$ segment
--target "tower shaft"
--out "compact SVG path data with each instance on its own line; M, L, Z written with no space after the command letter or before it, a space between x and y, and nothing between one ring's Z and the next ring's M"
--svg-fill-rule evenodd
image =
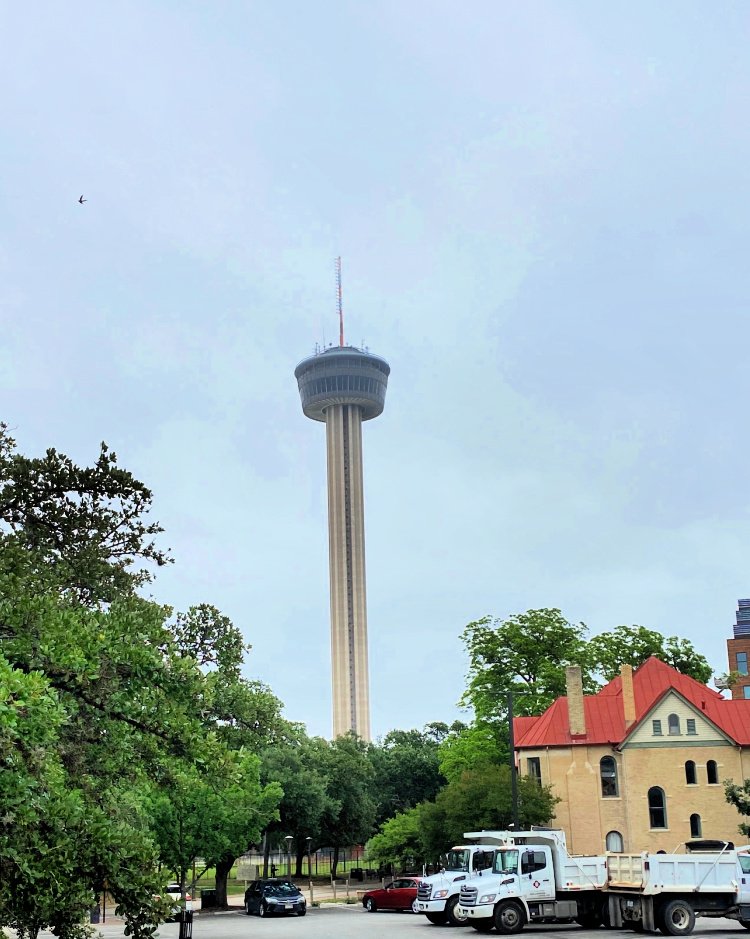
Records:
M362 440L362 410L358 405L336 404L327 408L325 418L326 428L329 529L331 637L333 692L333 738L352 730L365 741L370 739L364 523Z

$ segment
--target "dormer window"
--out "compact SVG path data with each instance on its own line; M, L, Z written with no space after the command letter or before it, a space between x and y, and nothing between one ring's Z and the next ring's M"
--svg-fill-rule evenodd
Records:
M680 720L678 715L673 713L668 716L668 731L669 735L680 735Z
M654 736L662 736L662 724L661 720L655 719L652 722L652 731Z

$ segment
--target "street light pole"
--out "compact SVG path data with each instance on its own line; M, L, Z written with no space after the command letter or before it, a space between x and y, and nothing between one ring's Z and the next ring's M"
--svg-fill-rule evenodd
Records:
M517 772L515 758L515 745L513 721L514 716L513 711L513 692L507 693L507 705L509 728L509 753L511 781L511 797L513 821L515 829L519 831L520 825L519 820L518 787Z
M288 835L283 839L286 841L287 853L287 876L291 878L291 856L290 852L291 844L294 836Z
M308 862L308 877L311 877L311 843L312 839L311 836L307 836L306 839L307 854Z

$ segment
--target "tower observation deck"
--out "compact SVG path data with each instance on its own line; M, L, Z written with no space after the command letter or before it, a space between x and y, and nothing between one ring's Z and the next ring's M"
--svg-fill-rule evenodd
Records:
M304 415L326 424L328 501L332 676L334 738L353 730L366 741L370 738L364 524L363 476L361 422L377 417L383 411L390 367L384 359L354 347L341 345L329 348L302 361L295 369Z

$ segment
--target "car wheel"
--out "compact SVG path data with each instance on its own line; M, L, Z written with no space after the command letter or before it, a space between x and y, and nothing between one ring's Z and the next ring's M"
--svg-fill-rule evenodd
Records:
M363 905L368 912L372 913L376 911L377 907L374 901L370 898L366 898Z
M259 910L258 912L260 917L264 917L266 916L268 911L267 910L265 902L261 902L259 906Z
M301 908L297 913L297 915L301 917L306 915L306 908Z
M412 902L411 907L411 911L416 914L419 913L418 902L416 899Z
M468 917L459 915L457 908L459 901L459 896L454 896L449 899L445 907L445 914L449 924L455 926L464 925Z

